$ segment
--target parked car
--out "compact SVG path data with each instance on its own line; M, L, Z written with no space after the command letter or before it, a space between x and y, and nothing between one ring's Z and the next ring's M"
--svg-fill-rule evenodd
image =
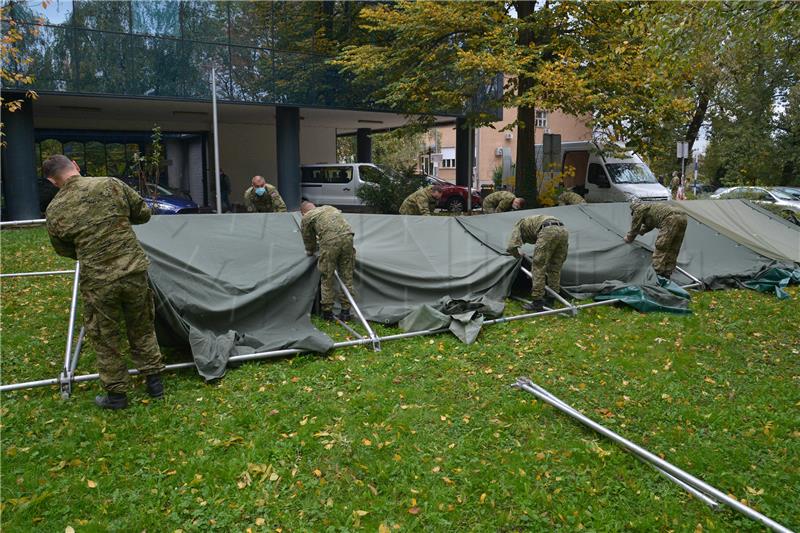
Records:
M713 192L710 196L711 199L719 199L722 194L732 189L731 187L720 187L713 191Z
M713 193L717 190L713 185L698 183L692 183L689 187L696 196Z
M374 185L380 175L385 175L392 172L369 163L343 163L341 164L318 164L301 166L302 197L314 203L332 205L344 211L361 211L366 208L363 202L356 193L361 187ZM466 209L467 201L467 188L455 185L431 176L424 176L428 183L435 183L444 186L442 198L437 207L457 211ZM479 208L482 202L480 195L476 190L472 192L472 208Z
M769 189L761 187L735 187L719 195L717 199L740 199L749 200L762 205L770 210L779 214L788 220L795 221L800 217L800 200L786 193L773 189Z
M782 186L778 187L774 187L772 190L791 196L795 199L800 200L800 187L793 187Z
M153 214L164 215L187 214L195 214L199 212L199 207L191 198L187 193L169 188L158 184L148 182L144 191L136 178L125 178L123 181L133 188L143 197L145 202L151 210Z
M443 189L443 194L437 205L438 208L445 209L454 212L467 211L467 187L457 185L434 176L425 175L425 179L432 185L440 185ZM479 191L472 190L472 195L471 206L473 210L481 207L482 203L482 198Z

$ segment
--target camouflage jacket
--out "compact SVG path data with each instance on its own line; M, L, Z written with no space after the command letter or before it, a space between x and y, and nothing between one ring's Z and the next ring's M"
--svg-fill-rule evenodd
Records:
M311 253L316 252L318 244L320 246L348 236L352 237L353 232L351 227L339 210L331 206L319 206L303 215L301 225L301 232L306 250Z
M565 191L559 195L558 200L558 205L562 206L566 205L570 205L585 204L586 202L584 198L580 195L574 192L570 191Z
M409 195L403 202L400 208L400 213L407 215L432 215L438 201L433 196L431 192L431 185L420 189Z
M515 225L507 246L507 249L511 254L525 243L532 244L536 243L539 231L542 229L542 225L546 222L560 222L556 217L545 215L534 215L519 220Z
M676 176L671 179L670 185L670 189L674 196L680 186L681 182L680 178Z
M89 288L113 281L130 274L147 270L149 262L130 224L142 224L150 219L151 213L141 196L118 179L109 177L85 177L77 175L68 179L46 209L46 226L54 249L60 255L79 260L81 265L81 287Z
M498 191L490 194L484 199L482 204L484 212L490 213L505 212L512 210L512 204L516 197L514 194L508 191Z
M248 212L287 212L286 206L276 187L270 184L265 184L266 191L263 196L258 196L255 192L255 188L251 186L244 192L244 203Z
M666 219L671 216L684 214L682 210L664 202L641 202L632 206L632 218L630 231L628 232L628 236L631 240L637 235L643 235L656 228L660 228Z

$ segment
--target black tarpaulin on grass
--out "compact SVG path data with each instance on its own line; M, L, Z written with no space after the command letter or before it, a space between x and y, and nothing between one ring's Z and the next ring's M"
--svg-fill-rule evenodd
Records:
M318 293L319 276L315 258L306 256L299 230L297 213L158 216L135 230L151 260L150 275L157 298L157 332L161 343L189 345L200 373L208 379L221 376L231 355L292 348L323 353L333 345L331 338L315 328L308 317ZM570 252L562 273L562 284L578 294L591 295L607 281L621 286L657 286L650 263L655 231L630 245L621 241L631 219L627 203L561 207L472 217L431 217L346 214L354 231L357 256L355 277L356 301L368 320L394 324L424 305L445 313L452 312L443 302L474 301L502 313L503 303L519 271L520 261L505 253L506 243L515 222L523 217L546 212L560 218L570 232ZM678 265L715 288L741 284L772 268L795 269L794 263L769 258L743 244L754 238L751 234L737 241L695 220L690 221ZM765 216L760 210L748 209L745 227L759 225ZM474 324L465 324L465 337L473 339L476 315ZM780 242L792 244L791 234L785 234ZM525 246L524 251L531 255L533 247Z

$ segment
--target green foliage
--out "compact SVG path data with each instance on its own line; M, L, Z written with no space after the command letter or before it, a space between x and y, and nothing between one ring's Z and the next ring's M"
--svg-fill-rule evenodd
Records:
M380 353L363 348L251 363L231 370L217 386L204 385L192 370L166 374L164 402L148 401L139 377L127 412L99 412L91 402L100 389L98 382L77 384L72 400L62 402L55 387L3 393L0 473L3 531L225 531L260 530L307 531L399 531L627 531L698 530L759 532L763 528L724 507L714 512L630 454L526 394L507 386L524 374L592 418L789 527L797 528L797 504L787 487L796 487L800 441L797 436L797 377L800 373L796 332L800 290L791 286L792 301L740 290L697 294L690 317L644 314L607 306L584 311L576 318L547 317L486 327L475 344L466 347L449 334L384 343ZM2 279L3 383L55 377L63 359L71 279L67 277ZM53 255L43 229L2 231L4 272L62 268L71 263ZM86 342L78 372L93 373L91 340ZM337 341L346 340L344 328L315 322ZM507 313L520 313L519 304L511 302ZM396 333L395 329L376 326L380 334Z
M495 190L500 190L503 185L503 170L502 166L498 166L494 168L492 175L492 182L494 185Z
M158 183L161 171L165 163L164 158L164 149L162 141L162 134L160 126L154 125L152 130L151 141L146 154L135 152L132 157L133 169L140 182L140 191L147 191L146 183Z
M424 150L424 133L414 130L410 131L402 129L398 129L391 132L372 134L372 155L374 163L383 167L395 169L405 169L416 166L420 155Z
M407 167L394 171L388 169L380 174L376 179L362 186L356 194L365 204L371 212L387 214L397 214L403 201L408 195L427 184L423 177L415 173L415 167Z

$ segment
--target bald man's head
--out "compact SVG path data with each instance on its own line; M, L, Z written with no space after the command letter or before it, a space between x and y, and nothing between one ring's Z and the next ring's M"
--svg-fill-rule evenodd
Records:
M304 215L317 207L310 201L305 201L301 203L300 210L301 210L301 214Z
M256 188L263 187L265 187L266 183L265 179L261 175L257 175L253 177L251 181L251 185Z

